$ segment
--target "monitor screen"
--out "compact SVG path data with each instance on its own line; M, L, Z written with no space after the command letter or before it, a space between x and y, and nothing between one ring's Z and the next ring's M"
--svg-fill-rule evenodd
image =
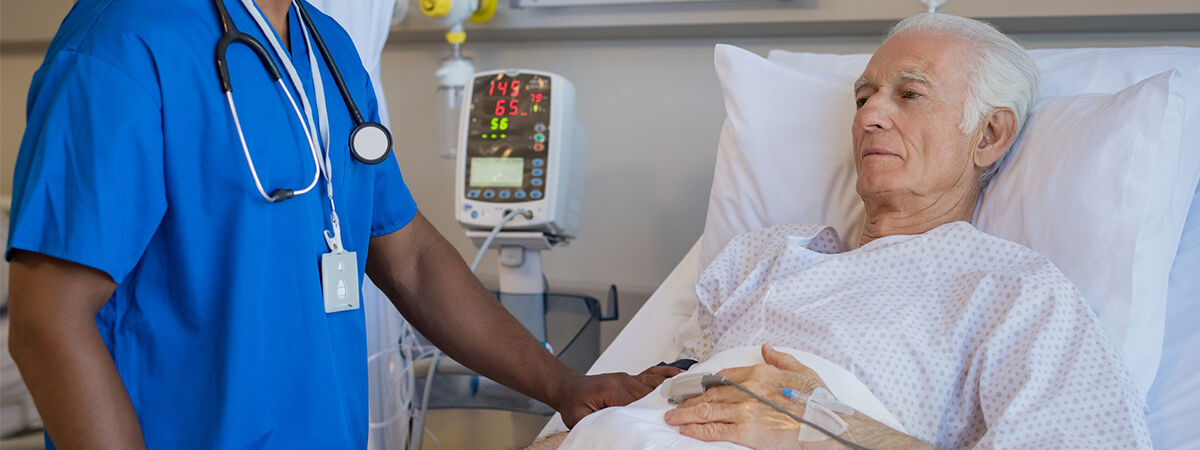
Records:
M474 187L522 187L524 172L524 158L490 157L470 157L470 165L469 186Z

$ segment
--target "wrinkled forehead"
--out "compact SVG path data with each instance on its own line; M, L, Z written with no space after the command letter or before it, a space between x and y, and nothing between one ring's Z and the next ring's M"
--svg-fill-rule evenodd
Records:
M975 54L973 45L965 38L946 33L922 31L904 31L887 40L872 56L862 75L856 83L856 88L913 82L948 88L955 87L965 87L968 73L972 70Z

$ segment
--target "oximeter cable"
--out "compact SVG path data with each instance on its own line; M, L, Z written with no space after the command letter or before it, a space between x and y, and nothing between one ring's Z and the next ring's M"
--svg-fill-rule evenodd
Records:
M470 267L471 272L474 273L492 242L497 236L504 226L518 215L524 215L527 219L532 218L532 214L528 211L524 209L519 208L507 211L501 221L496 225L488 236L483 242L473 262Z
M817 425L798 416L774 402L763 397L753 392L739 384L723 376L715 375L705 375L702 379L701 383L705 389L719 385L726 385L734 387L761 402L768 405L799 423L811 427L833 439L847 447L857 450L868 450L867 448L856 444L845 439Z

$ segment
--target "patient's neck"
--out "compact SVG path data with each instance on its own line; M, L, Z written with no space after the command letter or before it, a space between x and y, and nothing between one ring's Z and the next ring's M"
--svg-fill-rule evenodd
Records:
M873 196L864 196L864 202L867 210L866 221L859 242L860 247L874 240L891 235L911 235L923 233L945 224L957 221L971 221L979 194L978 189L967 192L947 192L935 195L919 196L908 194L899 195L886 193Z

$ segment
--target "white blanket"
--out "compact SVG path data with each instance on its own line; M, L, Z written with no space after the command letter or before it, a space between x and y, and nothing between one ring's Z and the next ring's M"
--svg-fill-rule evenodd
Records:
M745 447L726 442L707 443L681 435L663 421L663 414L673 406L661 394L662 386L645 397L625 407L605 409L585 417L570 433L559 449L563 450L616 449L741 449ZM900 430L905 428L853 374L816 355L788 348L775 348L793 355L799 361L812 369L826 382L829 389L840 401L884 424ZM687 372L704 373L716 373L725 368L748 366L763 363L760 346L747 346L726 350L701 363L695 365Z
M701 335L685 344L682 356L702 360L725 349L769 343L815 353L855 374L915 437L940 448L992 447L1011 448L1150 448L1141 401L1136 395L1126 370L1081 295L1051 262L1029 249L980 232L965 222L954 222L916 236L890 236L844 252L832 227L786 225L737 236L703 273L697 286Z

